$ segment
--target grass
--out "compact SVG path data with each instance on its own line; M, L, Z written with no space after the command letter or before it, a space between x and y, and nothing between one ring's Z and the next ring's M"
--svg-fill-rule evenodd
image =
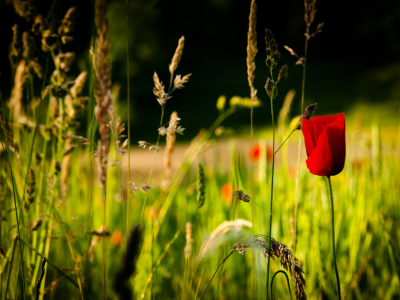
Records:
M369 106L361 104L352 110L345 111L347 124L347 156L345 168L339 175L330 177L329 186L325 179L310 174L305 165L305 149L301 147L300 158L301 168L297 179L297 144L302 132L293 131L288 119L284 124L284 134L275 136L275 128L250 129L234 128L244 133L240 136L215 134L232 114L247 114L258 108L255 99L235 97L229 104L221 97L218 101L219 116L189 144L183 145L188 149L174 164L168 186L164 186L162 175L153 170L154 158L143 172L144 176L132 175L129 168L137 163L138 151L149 151L135 146L135 141L130 141L132 150L127 152L128 162L111 169L112 158L120 159L118 125L111 124L114 137L109 136L109 163L106 169L106 187L100 188L96 143L98 124L94 113L98 86L93 80L96 70L88 63L88 98L83 94L70 99L70 86L64 86L62 72L54 73L52 84L44 75L42 92L39 105L22 105L26 118L16 119L12 110L3 110L0 161L0 299L116 299L114 279L124 278L123 288L133 293L135 299L241 299L256 298L290 299L296 289L289 277L275 275L284 272L279 260L270 260L270 269L263 253L252 247L242 256L235 243L243 244L251 234L263 235L266 244L271 238L290 247L297 240L293 253L298 259L307 283L305 289L308 299L336 299L337 283L331 248L336 244L336 258L342 297L346 299L396 299L400 297L400 231L397 224L400 218L400 160L399 109L391 105ZM155 79L156 91L162 110L161 127L166 100L179 114L179 106L169 96L177 85L190 87L189 75L174 83L174 74L182 57L183 37L170 65L170 86L166 95L160 79ZM79 107L87 110L87 137L75 138L76 148L66 154L68 138L75 134L74 121L81 119ZM34 200L28 209L22 210L23 202L27 200L26 186L30 167L36 175L36 187L31 189ZM51 49L46 69L67 72L57 59L56 49ZM29 89L29 104L34 103L32 80L41 81L32 75L22 88ZM237 189L251 195L250 203L238 200L231 193ZM336 239L332 240L330 212L334 212ZM164 125L168 133L175 135L183 128ZM269 145L280 151L269 160L267 153ZM40 218L43 224L33 232L31 225ZM248 155L258 144L260 156ZM63 188L62 173L67 171L65 195ZM118 100L115 96L116 116L126 113L118 110ZM258 95L266 100L267 94L260 88ZM267 277L273 278L273 283L266 288ZM284 95L286 86L281 84L280 96ZM130 240L127 235L137 221ZM255 98L255 89L251 86L251 98ZM128 131L128 137L141 134ZM290 133L290 139L280 147ZM155 144L159 147L160 133ZM160 145L160 153L166 148Z

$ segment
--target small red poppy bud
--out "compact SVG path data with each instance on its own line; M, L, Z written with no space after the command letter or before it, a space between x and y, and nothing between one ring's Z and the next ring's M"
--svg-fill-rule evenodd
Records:
M345 121L344 112L335 116L321 116L315 117L310 120L303 118L302 121L302 131L304 136L307 155L308 157L306 163L309 170L312 174L322 176L333 176L338 174L343 170L345 161L346 152L345 129Z

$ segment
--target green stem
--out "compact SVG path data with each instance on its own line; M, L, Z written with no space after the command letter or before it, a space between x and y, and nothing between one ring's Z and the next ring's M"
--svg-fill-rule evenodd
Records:
M334 216L334 207L333 198L332 187L331 183L330 176L327 176L328 181L329 185L330 196L331 202L331 215L332 235L332 240L333 254L333 258L335 270L337 284L338 292L338 296L339 300L341 299L341 295L340 284L339 275L336 261L335 240L335 235Z
M12 251L10 264L7 277L6 287L4 296L4 300L8 299L7 298L7 293L9 285L11 275L13 260L14 260L14 256L15 252L17 239L14 239Z
M7 135L5 139L7 143L7 161L10 169L12 182L13 192L13 198L14 202L15 210L17 225L18 235L18 239L22 238L21 237L20 231L20 227L18 213L18 207L16 201L16 188L17 188L14 175L14 171L12 166L12 162L11 151L9 146L9 142L7 137ZM21 243L19 243L21 261L22 275L23 295L23 299L25 299L25 279L24 266L23 253ZM4 117L3 119L5 129L6 128L5 119ZM3 107L0 107L1 111Z
M268 300L268 290L270 263L270 259L271 255L270 251L271 249L270 244L271 246L272 225L272 221L273 201L273 192L274 172L275 152L275 125L274 121L273 104L273 100L274 96L273 93L271 99L270 97L271 107L272 124L273 128L273 146L272 153L273 151L272 160L272 164L271 185L271 195L270 216L269 236L268 253L269 251L267 266L267 287L266 285L267 291L267 297L266 295L267 300ZM271 74L272 80L273 80L272 68L271 70ZM276 86L271 90L273 91L275 87Z
M128 131L128 185L130 181L130 173L131 175L130 169L131 165L130 164L130 141L131 143L130 136L130 81L129 74L130 76L129 61L129 35L127 34L126 38L127 58L127 103ZM127 196L127 211L126 228L129 228L129 208L130 194L128 191ZM127 11L126 22L126 33L128 33L129 18L129 0L126 0L126 7ZM127 243L127 238L126 241Z
M103 262L103 300L106 300L106 283L107 285L106 278L106 187L105 185L102 189L103 207L103 247L102 252L103 258L102 256Z
M154 152L152 165L151 168L148 179L147 185L151 184L150 183L151 178L154 165L155 161L155 158L157 151L156 149ZM139 223L140 221L141 223L144 212L144 210L146 205L148 194L149 193L146 193L145 198L143 205L141 214ZM162 110L160 122L160 127L162 126L164 114L165 109L165 105L163 105L161 106ZM160 139L161 134L158 134L158 137L156 145L158 147Z
M286 278L289 291L290 299L292 300L292 296L290 286L289 280L288 276L286 272L282 270L278 270L273 276L271 282L271 300L273 300L273 283L274 279L279 273L283 273L284 274Z
M267 212L270 213L269 211L264 208L264 207L257 203L258 202L253 201L254 203Z
M293 132L297 130L298 124L299 126L300 121L298 121L294 128L288 136L282 143L274 153L274 155L276 154L285 143L293 133Z
M295 200L294 223L294 227L293 248L293 252L294 254L296 250L297 238L297 213L299 197L299 186L300 168L301 148L301 144L302 138L300 134L299 137L298 147L297 168L296 187L295 196ZM306 29L307 37L306 35L305 45L304 60L303 65L302 86L301 105L301 109L300 114L303 114L304 110L305 87L306 69L307 58L308 40L307 35L308 37L310 27L307 23Z
M218 267L214 273L211 279L206 288L200 297L199 300L201 300L207 290L213 279L217 273L219 269L225 262L236 250L232 250L228 256L226 257L225 258Z

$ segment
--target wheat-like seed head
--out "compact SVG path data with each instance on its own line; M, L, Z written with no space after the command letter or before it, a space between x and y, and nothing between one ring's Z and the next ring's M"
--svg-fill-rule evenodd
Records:
M257 35L256 30L257 16L256 14L257 10L257 6L254 0L252 0L251 5L249 19L249 27L247 39L247 61L246 59L247 66L248 82L249 82L251 97L252 100L255 101L257 97L257 90L254 89L253 83L255 76L254 74L255 70L255 57L257 53Z
M79 93L81 93L85 83L87 75L87 73L88 72L84 71L76 78L74 84L71 88L70 91L72 96L75 98L81 94Z
M109 151L109 134L107 126L107 111L112 103L111 84L111 72L110 51L110 47L108 29L108 20L106 12L105 0L96 0L96 15L95 20L97 28L98 37L97 44L97 51L93 58L95 65L96 76L95 89L96 102L95 115L99 123L99 130L101 138L101 143L99 143L99 156L101 184L104 189L106 185L107 156Z
M176 138L176 135L174 131L174 128L176 128L179 120L177 112L174 112L171 114L166 141L166 146L164 154L164 169L165 173L164 184L166 188L169 185L169 181L171 172L172 158L173 151Z
M169 64L169 69L171 76L172 79L174 74L174 73L181 59L183 51L185 38L183 36L179 39L178 46L173 57L170 66Z
M189 259L191 257L192 251L193 236L192 225L190 222L187 222L186 225L186 245L184 251L184 253L185 259Z
M196 259L197 264L204 258L206 254L211 248L219 237L224 234L230 231L238 231L242 229L244 227L252 228L252 222L242 219L235 219L237 220L225 221L218 226L210 235L207 241L204 242Z
M15 80L12 99L11 97L9 104L10 108L12 108L13 112L14 120L17 121L24 113L22 105L23 90L23 86L27 78L27 76L25 72L26 62L23 58L19 64L16 70L15 76Z

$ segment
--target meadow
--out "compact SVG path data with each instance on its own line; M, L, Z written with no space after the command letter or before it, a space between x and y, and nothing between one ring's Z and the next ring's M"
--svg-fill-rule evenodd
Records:
M55 3L41 16L30 1L15 1L14 7L25 26L14 25L9 57L12 68L12 92L9 99L1 98L0 174L0 299L400 299L400 293L400 154L400 112L398 103L359 104L344 112L345 132L329 146L331 151L342 142L346 153L338 170L316 176L307 158L311 157L306 129L314 118L323 118L312 103L304 103L304 96L313 84L306 82L307 42L323 31L323 24L315 24L316 2L305 0L305 52L303 56L280 44L280 38L265 30L265 44L257 44L256 34L257 12L256 0L250 1L246 64L249 95L229 97L221 95L208 110L218 117L205 128L191 128L199 133L189 142L179 142L185 131L185 118L179 119L179 106L173 103L183 90L188 90L196 74L179 75L181 59L186 54L185 36L176 41L176 49L169 49L172 58L164 64L165 70L155 70L153 95L160 108L147 114L159 116L158 130L151 141L140 140L140 133L131 134L130 88L135 88L135 82L129 82L129 35L126 34L127 102L120 96L119 85L111 80L109 23L105 0L96 0L94 9L96 27L90 51L91 67L75 75L71 70L76 55L63 49L73 40L76 7L63 11ZM265 57L267 74L264 87L257 91L254 86L256 55ZM297 92L283 83L296 63L303 71L302 90ZM270 105L272 113L266 116L273 126L254 127L252 111ZM224 124L236 115L248 115L248 126L235 128ZM295 61L283 62L279 53L288 50ZM301 109L292 118L294 101L301 102ZM284 99L282 107L274 107L276 97ZM324 163L336 165L335 151L329 154L334 158ZM173 107L174 113L166 115L166 106ZM330 114L337 116L344 111L332 110ZM34 82L42 85L39 93Z

